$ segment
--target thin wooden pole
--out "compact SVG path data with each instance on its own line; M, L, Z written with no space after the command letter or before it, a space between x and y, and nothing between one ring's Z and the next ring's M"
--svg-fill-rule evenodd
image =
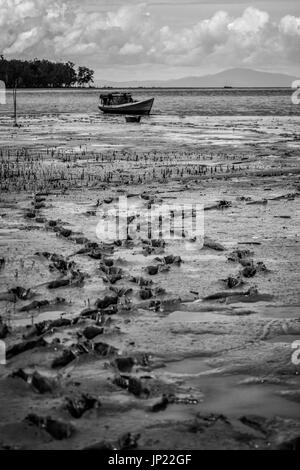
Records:
M18 126L17 119L17 83L15 83L13 90L13 97L14 115L14 126L16 127Z

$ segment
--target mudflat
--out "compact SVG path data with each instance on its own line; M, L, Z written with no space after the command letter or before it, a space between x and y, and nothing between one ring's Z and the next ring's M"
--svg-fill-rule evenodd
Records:
M0 448L67 449L236 449L299 448L300 426L300 388L297 349L300 334L299 253L299 217L300 195L299 138L293 118L249 118L237 129L234 119L206 120L197 139L192 128L185 134L176 134L172 128L161 128L161 117L146 120L139 128L115 120L99 129L97 119L22 117L20 129L12 130L8 123L0 129L0 306L1 312L0 337L6 349L6 365L0 366ZM141 237L135 230L135 219L130 220L131 230L126 240L102 237L103 214L118 206L120 196L126 197L131 208L143 216L154 203L175 207L203 205L204 236L190 237L188 232L179 240Z

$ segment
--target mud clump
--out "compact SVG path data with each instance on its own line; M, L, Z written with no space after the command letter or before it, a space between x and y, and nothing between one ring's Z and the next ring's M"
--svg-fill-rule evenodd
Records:
M64 367L70 363L74 360L75 360L76 356L71 350L64 350L62 354L58 357L53 360L51 367L54 369L60 368Z
M107 282L112 283L110 284L114 284L122 279L122 274L120 273L118 274L108 275L106 278Z
M82 449L80 450L87 451L108 451L115 450L116 448L116 446L111 442L103 441L101 441L96 443L85 447Z
M119 354L118 353L118 349L106 343L101 342L94 344L94 351L98 354L103 357L106 357Z
M78 237L72 237L72 240L77 244L82 245L86 245L89 241L86 237L80 236ZM76 253L79 254L84 254L88 253L89 249L90 248L85 247L83 248Z
M87 318L97 319L96 318L97 316L100 311L100 309L96 307L94 308L86 307L88 308L83 309L80 313L80 317Z
M139 294L141 299L143 300L147 300L153 297L153 294L151 289L147 288L142 288L144 289L141 289Z
M208 428L213 427L216 423L220 422L225 424L226 425L231 426L231 424L227 417L222 414L216 414L212 413L208 414L197 413L196 417L193 424L189 427L189 432L194 433L203 432Z
M127 296L128 296L132 293L132 289L130 288L122 287L124 288L119 288L114 286L110 286L110 291L113 292L120 298Z
M42 338L38 338L38 339L26 341L10 346L7 350L6 355L7 359L10 359L15 356L27 351L31 350L35 348L43 347L47 345L46 341Z
M36 215L35 211L28 211L26 212L24 217L29 219L33 219L37 216Z
M21 300L27 300L33 297L34 295L31 291L31 289L27 289L20 286L16 286L18 287L11 288L9 292L10 292L16 296L16 298L20 299Z
M95 326L89 326L85 328L82 333L85 338L89 340L91 340L98 336L98 335L103 334L104 330L105 329Z
M51 393L57 388L57 382L54 380L44 376L38 372L36 370L32 375L31 379L31 383L32 387L40 393L40 394Z
M12 378L18 378L22 380L31 385L34 390L41 394L49 393L53 393L58 387L58 383L56 379L49 378L43 375L36 371L32 374L26 372L21 368L12 373L10 376Z
M257 271L253 263L249 266L247 266L241 271L242 275L246 278L250 278L255 276L257 272Z
M46 207L44 203L42 202L36 202L34 203L33 203L35 211L36 210L40 210Z
M240 418L240 421L245 425L265 435L269 434L268 433L267 426L267 419L263 417L254 415L245 415Z
M232 207L232 202L227 200L220 200L218 204L218 208L221 209L229 208Z
M97 299L95 303L95 307L98 309L104 309L112 305L116 305L118 302L118 295L116 294L108 294L102 299Z
M104 263L100 263L100 270L105 274L104 281L114 284L118 281L122 279L123 275L123 271L119 268L114 266L108 266Z
M4 268L5 266L5 264L6 262L4 257L0 257L0 270Z
M232 275L228 276L228 278L223 280L224 283L227 288L232 289L240 286L244 284L244 282L240 274L238 276L234 276Z
M131 357L117 357L114 362L120 372L131 372L132 369L135 364L135 360Z
M255 263L255 262L251 260L247 263L245 263L246 265L242 271L241 270L241 274L245 277L248 278L254 277L257 273L268 273L269 271L263 262L259 262Z
M41 196L37 195L36 195L34 199L35 203L41 203L46 201L46 197Z
M72 320L65 318L59 318L59 319L51 321L48 325L48 329L51 330L54 328L57 328L64 327L72 325Z
M250 278L254 277L258 273L268 273L269 271L263 262L259 261L260 262L254 262L252 258L253 252L246 250L235 250L227 256L227 260L233 262L238 262L243 268L239 274L239 276L242 276L246 278Z
M70 279L59 279L61 280L57 280L49 282L48 287L48 289L56 289L62 287L64 287L70 285Z
M66 409L72 417L76 419L80 419L86 412L96 408L98 408L102 405L98 399L87 394L83 394L78 398L73 398L67 397L66 400L66 406L65 404Z
M3 322L2 317L0 317L0 339L4 339L8 336L9 332L9 328L7 324Z
M104 315L114 315L118 313L119 309L117 305L110 305L110 306L104 309L101 309L101 314Z
M10 377L16 379L14 378L18 378L26 382L28 382L30 375L31 374L26 373L21 367L20 369L16 370L11 373Z
M58 221L54 220L49 220L47 223L48 227L52 228L57 226L58 225Z
M165 241L161 239L154 239L152 240L142 240L143 251L144 255L159 254L163 253L166 245Z
M110 258L104 257L103 260L104 265L108 267L112 267L114 263L114 260Z
M175 264L180 265L182 262L182 260L180 256L169 255L165 257L164 258L164 262L167 264Z
M163 395L162 398L151 407L151 411L154 412L158 412L163 411L166 409L170 402L167 396L168 395Z
M43 300L39 301L34 301L31 303L27 305L20 308L20 312L27 312L31 310L34 310L39 309L42 307L48 306L51 303L47 300Z
M74 434L75 430L74 426L69 423L54 419L50 417L41 417L33 413L28 415L25 419L25 421L32 425L36 426L44 430L49 434L55 439L58 440L68 439Z
M226 249L223 245L218 242L215 241L209 237L206 237L205 235L203 243L203 247L206 248L212 249L216 251L226 251Z
M123 389L128 391L130 393L137 397L141 397L148 398L150 393L149 388L145 387L141 380L135 377L131 376L123 375L121 375L114 378L113 382L114 384Z
M69 238L72 234L72 231L70 229L66 229L62 227L60 228L59 228L58 232L61 236L65 238Z
M102 250L97 249L93 249L95 250L88 251L88 256L93 259L96 260L101 260L103 255L103 254Z
M74 269L76 265L75 265L74 261L69 261L67 260L62 256L55 253L43 252L37 252L36 254L37 256L41 256L49 260L51 264L50 263L49 268L51 271L55 269L62 273L63 274L65 274L72 269Z
M230 253L227 258L229 262L230 261L235 262L239 262L242 260L244 260L250 258L254 253L249 250L241 250L237 249Z
M69 272L70 277L55 280L48 283L48 289L56 289L61 287L65 287L69 285L74 287L75 286L79 286L83 285L85 278L85 276L80 270L71 268Z
M152 276L155 275L157 275L159 268L159 266L157 265L150 265L152 266L147 266L145 269L146 273Z
M31 327L27 327L27 331L23 334L23 339L29 339L35 336L39 336L43 335L48 332L54 330L52 329L63 327L70 326L75 320L72 321L68 319L60 318L58 319L53 321L47 322L46 321L37 323L35 324Z
M295 430L289 421L290 432L281 432L283 422L281 418L273 418L269 419L261 416L255 415L245 415L240 418L240 421L246 426L261 434L264 439L268 439L272 449L277 450L300 450L300 440L299 431L296 427Z
M268 199L260 199L262 200L258 200L247 202L246 201L246 205L267 205L268 203Z
M153 281L150 279L146 279L142 277L131 277L129 281L137 284L141 287L147 287L153 284Z
M134 377L129 377L128 380L128 392L133 394L134 395L139 397L140 396L146 393L148 396L148 392L149 393L147 388L143 387L142 381Z
M118 441L118 448L121 450L127 450L134 449L138 447L138 441L140 438L140 434L125 433Z
M235 292L220 292L207 296L202 299L203 301L220 300L225 300L229 303L246 302L251 302L268 301L273 299L273 296L269 294L260 294L255 286L250 288L250 289L244 292L243 291Z
M113 198L111 197L107 198L105 198L104 201L104 203L109 204L113 202Z
M276 448L277 450L294 451L298 451L299 453L300 447L300 435L297 437L285 440L277 445Z

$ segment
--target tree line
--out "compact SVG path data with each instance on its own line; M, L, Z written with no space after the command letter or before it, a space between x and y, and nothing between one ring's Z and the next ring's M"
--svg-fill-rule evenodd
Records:
M85 66L79 66L77 70L72 62L54 62L44 59L42 60L36 59L28 61L26 60L15 60L17 59L8 60L0 55L0 78L5 84L7 88L58 88L80 86L78 87L89 86L94 82L94 71Z

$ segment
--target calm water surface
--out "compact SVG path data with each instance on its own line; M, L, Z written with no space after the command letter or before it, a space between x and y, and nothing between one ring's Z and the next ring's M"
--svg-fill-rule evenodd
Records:
M135 99L145 99L151 97L155 98L153 110L153 115L202 116L214 116L218 115L225 116L232 115L236 116L240 115L249 116L253 115L262 116L270 115L277 116L287 116L300 115L300 106L292 103L291 98L293 91L289 89L277 89L273 88L263 89L206 89L141 89L131 90ZM18 110L20 114L38 114L85 113L90 114L97 113L100 90L89 89L85 90L60 90L20 90L18 94ZM7 105L0 105L0 114L12 114L12 91L7 91Z
M266 151L264 146L281 145L293 150L300 148L300 105L292 104L292 89L205 89L140 89L132 90L133 98L138 99L155 98L154 107L150 117L143 117L141 124L127 124L123 115L105 115L97 109L101 90L88 89L84 90L18 90L18 117L20 128L13 128L12 113L13 108L11 91L7 91L7 104L0 106L0 145L25 145L42 144L58 146L62 145L77 148L83 145L94 151L114 148L119 149L173 151L182 149L192 151L205 147L216 146L220 149L231 148L245 148Z

